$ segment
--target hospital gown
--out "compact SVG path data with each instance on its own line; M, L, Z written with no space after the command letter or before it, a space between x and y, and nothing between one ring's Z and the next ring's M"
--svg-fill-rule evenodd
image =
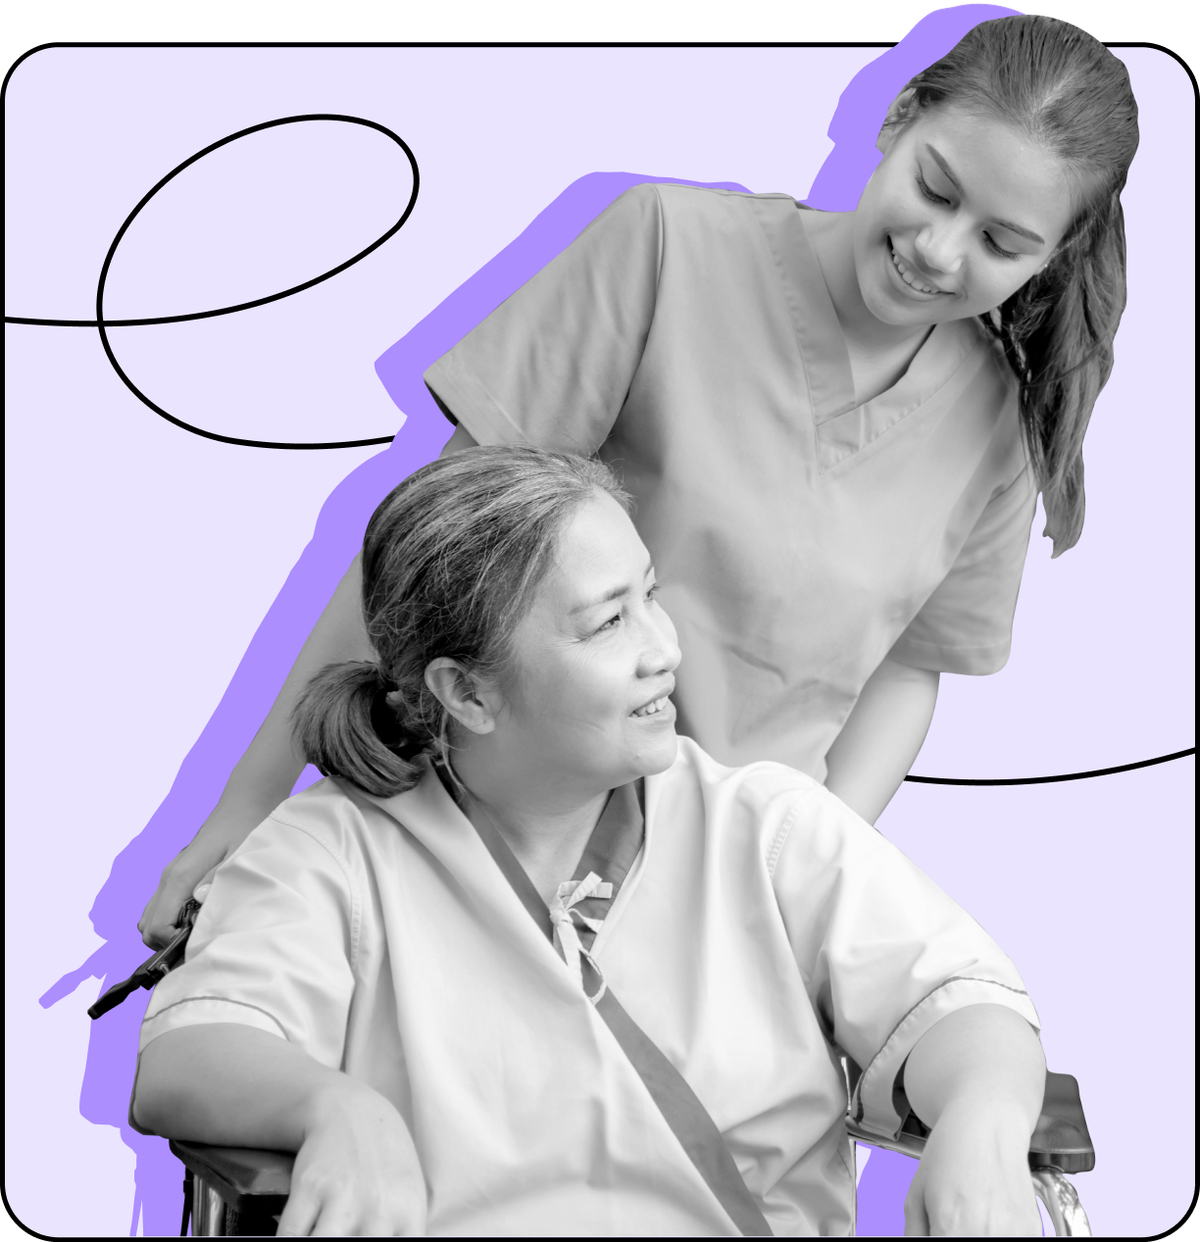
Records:
M563 957L551 944L431 768L414 790L385 800L329 778L283 803L219 870L181 966L156 987L143 1024L142 1045L179 1026L218 1022L242 1023L294 1043L320 1062L368 1082L395 1105L411 1130L428 1188L430 1235L729 1235L738 1233ZM855 1192L840 1050L865 1067L851 1107L876 1133L894 1133L901 1125L892 1088L909 1050L941 1016L972 1003L1001 1004L1038 1023L1015 967L980 928L897 850L809 777L771 762L729 770L684 738L673 767L644 781L644 808L618 827L628 868L590 949L606 986L685 1079L718 1127L749 1190L776 1235L848 1234L852 1227ZM584 866L605 866L585 852Z

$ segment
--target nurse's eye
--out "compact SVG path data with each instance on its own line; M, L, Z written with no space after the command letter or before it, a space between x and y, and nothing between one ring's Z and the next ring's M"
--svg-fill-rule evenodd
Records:
M989 249L998 256L1006 259L1015 260L1024 257L1020 254L1006 250L999 246L989 234L985 231L984 235L985 241Z
M926 182L922 174L918 173L917 178L918 187L925 198L934 203L942 205L948 205L950 200L935 193Z
M647 602L652 602L656 601L659 588L659 584L656 582L647 590L645 598Z

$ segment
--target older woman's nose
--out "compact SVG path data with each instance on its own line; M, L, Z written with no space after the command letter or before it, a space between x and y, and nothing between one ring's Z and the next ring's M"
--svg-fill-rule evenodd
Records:
M644 675L653 675L657 673L672 672L677 668L682 658L674 626L666 614L659 608L657 616L647 616L645 643L639 665L639 671Z

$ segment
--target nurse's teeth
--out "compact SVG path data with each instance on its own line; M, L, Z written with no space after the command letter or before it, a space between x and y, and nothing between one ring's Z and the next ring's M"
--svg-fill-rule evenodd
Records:
M668 695L654 701L642 708L636 710L632 714L639 717L651 715L656 713L664 708L668 701Z
M921 292L931 294L945 292L920 282L905 265L893 249L890 254L894 266L905 283Z

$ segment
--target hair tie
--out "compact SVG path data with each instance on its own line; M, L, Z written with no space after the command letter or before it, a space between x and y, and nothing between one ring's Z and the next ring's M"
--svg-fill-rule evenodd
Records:
M398 690L396 683L379 670L379 686L372 699L370 714L372 728L383 744L394 750L404 745L407 740L401 727L397 710L389 700Z

